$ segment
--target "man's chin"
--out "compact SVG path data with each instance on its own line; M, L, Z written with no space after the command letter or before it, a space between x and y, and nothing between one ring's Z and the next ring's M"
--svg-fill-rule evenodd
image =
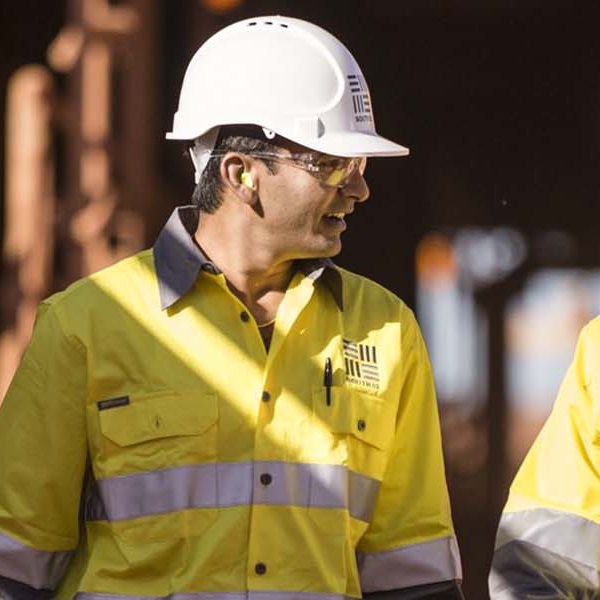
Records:
M330 258L336 256L340 254L342 249L342 245L341 242L340 242L335 249L331 250L332 251L322 256Z
M342 249L341 243L335 247L331 246L323 247L320 251L317 249L310 251L299 253L295 256L294 260L311 260L323 258L332 258L340 254Z
M333 257L337 255L341 252L342 248L342 243L339 236L334 239L330 238L326 239L323 244L319 245L321 246L320 251L315 249L315 255L311 258L315 258L319 257L324 258L329 258Z

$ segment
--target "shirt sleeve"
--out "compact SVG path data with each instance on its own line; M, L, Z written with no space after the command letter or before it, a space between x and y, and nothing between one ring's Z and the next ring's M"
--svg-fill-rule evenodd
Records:
M491 573L489 581L491 599L496 600L509 600L528 597L545 598L567 597L572 598L594 597L600 586L599 567L600 561L600 382L597 375L600 362L600 321L596 319L582 330L574 358L563 381L551 414L525 459L511 486L510 493L499 524Z
M0 576L40 590L56 588L67 568L71 553L77 547L79 532L79 506L86 459L85 413L86 369L85 351L72 336L67 335L53 302L47 301L39 307L31 340L0 408L0 541Z
M394 440L371 522L357 549L360 580L363 593L395 590L461 579L460 557L453 528L443 461L437 406L431 368L423 339L412 312L404 306L402 318L402 384Z

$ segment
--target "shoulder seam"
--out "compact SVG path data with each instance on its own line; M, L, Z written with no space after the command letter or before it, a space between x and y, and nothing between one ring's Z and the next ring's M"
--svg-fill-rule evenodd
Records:
M68 324L66 317L60 308L59 302L55 303L48 304L48 312L51 313L56 320L57 326L67 342L80 354L84 357L87 355L87 351L84 345L71 333L67 333Z

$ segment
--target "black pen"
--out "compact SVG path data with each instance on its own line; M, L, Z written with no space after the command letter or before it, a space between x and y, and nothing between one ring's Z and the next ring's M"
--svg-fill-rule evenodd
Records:
M332 375L332 366L330 358L326 358L325 362L324 373L324 384L326 392L326 403L329 407L331 403L331 397Z

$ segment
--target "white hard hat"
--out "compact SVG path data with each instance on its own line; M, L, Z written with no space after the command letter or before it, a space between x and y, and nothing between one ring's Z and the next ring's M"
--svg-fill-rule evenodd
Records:
M400 156L408 154L408 149L376 134L369 91L357 62L342 43L322 28L302 20L277 16L244 20L228 26L208 39L192 57L185 74L172 130L166 137L177 140L193 140L222 125L251 124L260 126L311 149L336 156Z

